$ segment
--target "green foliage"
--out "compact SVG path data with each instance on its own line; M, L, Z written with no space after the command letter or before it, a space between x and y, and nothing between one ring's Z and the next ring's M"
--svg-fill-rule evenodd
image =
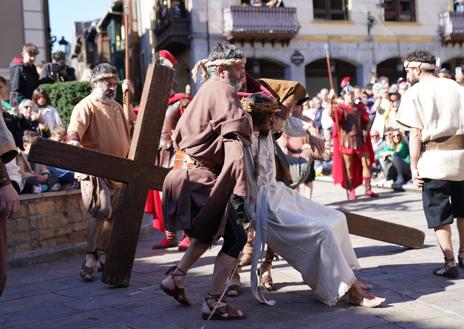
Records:
M69 121L74 106L91 93L91 86L89 81L73 81L71 82L65 82L50 84L44 84L40 86L47 92L50 97L51 103L58 111L63 122L67 125ZM116 100L120 103L122 103L122 98L121 83L118 83L118 88Z

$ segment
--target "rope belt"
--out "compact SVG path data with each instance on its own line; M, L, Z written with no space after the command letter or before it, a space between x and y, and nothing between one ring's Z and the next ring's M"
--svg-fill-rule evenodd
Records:
M456 135L452 136L442 137L426 142L422 143L422 145L423 149L427 151L434 150L464 150L464 135Z

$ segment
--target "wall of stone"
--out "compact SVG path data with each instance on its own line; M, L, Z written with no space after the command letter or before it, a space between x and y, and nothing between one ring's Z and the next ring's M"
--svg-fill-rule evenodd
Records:
M20 210L15 217L8 219L7 227L8 233L8 253L10 262L14 263L26 258L28 258L28 262L36 262L40 260L32 260L34 254L38 259L40 255L50 254L53 251L57 252L60 251L74 249L85 241L86 231L88 224L89 216L83 208L81 196L79 190L70 190L72 191L51 192L38 195L21 195L21 203Z

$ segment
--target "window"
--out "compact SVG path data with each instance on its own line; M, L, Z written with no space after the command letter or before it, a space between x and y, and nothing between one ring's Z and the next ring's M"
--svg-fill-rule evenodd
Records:
M313 0L314 17L315 19L334 20L348 20L347 3L348 0Z
M416 22L415 11L415 0L384 0L385 17L385 21L410 22Z

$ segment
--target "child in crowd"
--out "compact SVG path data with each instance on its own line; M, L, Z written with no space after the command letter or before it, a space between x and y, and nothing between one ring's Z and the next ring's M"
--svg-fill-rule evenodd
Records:
M79 184L74 177L74 172L64 169L48 166L48 169L53 175L58 177L58 181L61 185L70 184L74 188L79 188ZM67 130L65 126L61 124L57 124L51 131L51 139L58 142L67 142Z
M20 193L39 193L49 191L57 191L62 189L57 177L50 173L46 166L41 164L30 163L27 158L32 143L35 138L40 137L37 133L30 131L25 131L23 138L23 143L24 151L19 150L19 153L17 158L18 166L20 167L22 176L25 180L23 189Z
M52 130L56 125L62 124L62 121L58 112L52 105L48 94L45 90L39 87L35 89L33 93L32 100L37 107L38 107L39 113L42 119L41 129L43 133L44 137L49 137ZM45 136L45 132L48 132L48 136Z

